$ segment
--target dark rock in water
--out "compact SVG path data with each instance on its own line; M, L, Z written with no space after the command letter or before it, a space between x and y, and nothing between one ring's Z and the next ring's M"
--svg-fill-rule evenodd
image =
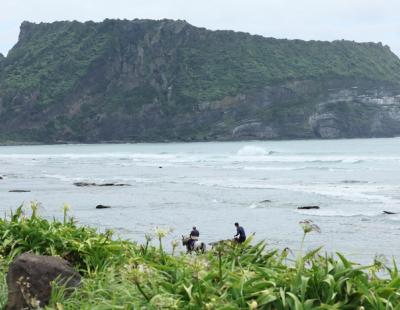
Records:
M400 213L389 211L383 211L384 214L392 215L394 214L398 214Z
M111 206L102 205L98 205L97 204L96 209L104 209L111 208Z
M30 190L21 190L18 189L14 190L9 190L9 192L17 193L21 193L30 192Z
M272 201L267 199L265 200L258 202L260 203L271 203Z
M368 182L368 181L352 180L343 180L342 183L349 184L367 184Z
M4 179L3 178L3 176L0 176L0 180Z
M298 207L297 209L302 210L317 209L320 209L320 207L318 206L300 206L302 207Z
M81 187L96 186L96 183L80 182L74 182L76 183L72 183L76 186Z
M67 295L72 292L72 288L76 287L80 284L81 278L78 272L72 268L69 262L58 257L46 256L40 256L30 253L24 253L16 258L9 268L7 276L8 296L7 310L34 309L41 308L48 304L51 296L51 281L57 281L59 285L65 286Z
M119 183L101 183L83 182L75 182L74 185L78 187L85 187L96 186L103 187L120 186L130 186L129 184Z
M101 184L97 184L97 186L130 186L129 184L119 183L105 183Z
M161 168L160 169L164 167L160 166L157 168Z

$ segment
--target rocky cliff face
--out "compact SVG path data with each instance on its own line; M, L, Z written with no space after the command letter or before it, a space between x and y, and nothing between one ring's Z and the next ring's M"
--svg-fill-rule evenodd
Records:
M192 26L183 21L161 21L143 20L127 21L107 20L101 23L58 22L49 24L22 23L18 42L5 58L0 58L0 141L79 142L117 141L162 141L181 140L186 141L248 139L380 137L400 135L400 60L386 47L379 44L342 41L328 42L279 40L228 31L212 31Z
M3 54L0 53L0 71L2 67L2 63L3 65L5 58L3 55Z
M325 138L384 137L394 136L400 134L400 91L386 86L377 87L374 82L333 80L323 82L306 80L304 81L295 81L271 87L266 87L261 91L254 94L227 97L220 101L201 105L198 118L204 120L209 119L214 115L219 115L220 122L216 116L216 125L208 130L209 134L208 139L268 139L289 138L294 139Z
M378 88L360 89L355 87L348 89L344 88L331 93L327 98L316 105L316 111L309 119L309 123L315 135L321 138L338 138L361 137L383 137L399 135L400 129L400 93Z

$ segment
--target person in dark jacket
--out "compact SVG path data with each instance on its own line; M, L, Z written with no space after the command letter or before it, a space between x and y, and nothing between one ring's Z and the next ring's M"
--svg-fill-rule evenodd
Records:
M190 235L189 245L192 250L193 250L194 246L196 241L198 241L200 234L196 227L194 226L193 225L192 232L191 230L189 237Z
M243 227L240 226L239 223L236 222L234 225L235 225L237 232L234 238L238 243L243 243L246 239L246 235L244 230Z

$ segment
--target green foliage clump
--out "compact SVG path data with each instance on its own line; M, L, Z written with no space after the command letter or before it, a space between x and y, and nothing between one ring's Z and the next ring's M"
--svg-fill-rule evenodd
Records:
M22 205L11 215L10 219L0 219L0 235L1 239L0 250L0 254L5 257L10 261L18 255L28 251L39 254L48 255L57 255L73 263L77 268L83 272L90 272L99 268L103 268L109 264L114 264L122 263L123 254L128 250L132 249L134 245L128 242L113 240L111 230L101 234L94 229L89 227L79 227L73 218L67 218L68 205L64 205L64 218L63 223L54 219L50 221L36 215L39 204L31 203L32 212L30 216L25 215Z
M294 261L289 259L288 251L268 250L264 241L251 246L251 238L241 245L226 241L219 242L208 252L196 255L168 254L163 248L163 239L168 231L156 230L156 245L152 246L152 236L146 236L147 244L141 245L112 238L110 233L98 233L93 228L77 226L75 221L67 216L67 208L64 208L64 221L49 221L37 216L37 205L33 205L31 216L26 216L20 207L9 219L3 219L0 223L0 230L2 261L0 288L0 306L6 303L5 273L8 265L16 255L29 250L39 254L58 255L70 260L84 276L82 284L67 298L62 287L54 287L51 302L47 309L234 309L304 309L400 309L400 278L396 263L390 268L377 259L371 266L361 266L351 262L342 255L320 255L320 248L303 255L301 248ZM302 245L307 234L319 228L311 222L304 220ZM179 243L173 242L173 253ZM382 276L382 271L386 271L386 276Z

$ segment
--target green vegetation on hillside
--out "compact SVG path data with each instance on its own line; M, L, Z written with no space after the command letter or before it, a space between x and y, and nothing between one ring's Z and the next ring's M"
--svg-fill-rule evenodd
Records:
M21 207L11 217L0 221L1 255L0 305L5 306L7 293L5 282L5 273L9 264L16 255L29 250L39 254L59 255L72 262L84 277L83 283L70 297L66 298L61 287L53 289L53 297L48 309L233 309L380 309L400 309L400 278L396 265L390 269L377 259L371 266L362 266L352 263L340 254L333 256L320 254L320 249L304 254L299 253L295 261L288 260L288 252L269 249L263 241L253 246L250 240L240 246L227 242L221 243L205 254L191 255L166 253L163 247L163 239L167 232L160 229L156 231L153 242L148 235L146 244L142 245L113 238L111 232L99 233L91 228L78 226L72 218L68 218L65 206L63 221L47 220L38 216L35 203L30 216L25 215ZM303 238L316 227L310 222L303 222ZM388 277L379 276L384 270ZM173 243L174 252L178 243Z
M296 80L341 79L352 78L396 82L400 82L400 61L388 48L378 44L369 43L363 44L347 41L322 42L318 41L284 40L254 36L242 33L219 31L217 32L208 32L205 36L191 42L191 46L183 49L183 63L186 70L182 70L182 77L179 84L183 94L201 100L213 100L221 98L227 95L234 95L247 92L271 84Z
M8 54L5 67L0 75L2 77L0 86L7 91L10 97L6 98L6 102L18 93L27 94L35 93L39 96L38 105L44 105L63 100L73 88L78 86L80 79L86 75L89 69L103 52L112 34L98 31L91 23L83 24L76 22L58 22L53 24L46 24L36 27L32 24L23 23L21 27L22 32L18 43Z
M163 101L166 89L157 89L157 84L167 83L167 87L172 85L176 100L193 102L220 99L228 95L234 95L262 87L270 83L303 79L353 78L392 82L400 82L400 61L387 47L380 44L343 41L329 42L275 39L230 31L210 31L203 28L197 28L183 22L140 20L131 21L121 20L107 20L101 23L62 22L34 24L26 22L22 24L19 42L9 53L5 66L0 75L1 88L13 95L17 92L28 94L38 92L40 99L38 103L43 105L62 100L71 93L87 75L95 74L97 69L107 63L110 75L106 77L106 87L111 87L109 96L115 99L115 105L122 105L126 95L138 102L150 103L154 96L145 92L159 92L156 97ZM138 78L142 78L135 90L128 90L117 82L124 73L124 62L133 62L129 64L138 67ZM139 49L143 49L143 55L140 55ZM105 77L98 76L99 82Z

